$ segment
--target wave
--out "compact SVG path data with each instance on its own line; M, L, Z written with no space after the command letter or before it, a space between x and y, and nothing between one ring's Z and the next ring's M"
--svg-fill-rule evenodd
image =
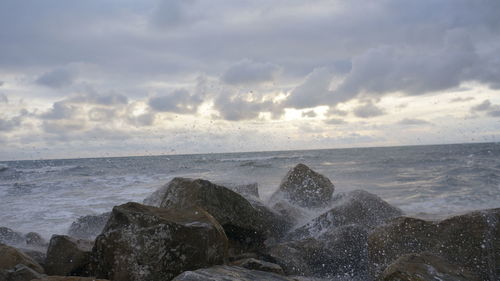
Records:
M39 168L30 168L18 169L19 172L26 173L36 173L40 174L51 173L62 172L73 171L77 171L86 169L89 167L78 165L66 165L62 166L46 166Z
M260 161L278 160L289 159L302 159L306 157L303 155L293 155L291 156L262 156L248 157L228 158L219 159L218 161L223 162L241 162Z
M9 169L9 166L5 164L0 164L0 172L1 172L5 171Z

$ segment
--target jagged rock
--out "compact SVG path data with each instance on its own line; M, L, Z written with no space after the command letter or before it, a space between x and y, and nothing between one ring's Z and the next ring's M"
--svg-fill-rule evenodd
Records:
M283 198L287 199L287 200L302 207L314 208L321 207L328 205L332 197L334 190L334 186L328 178L312 170L304 164L298 164L288 172L282 181L279 188L271 197L270 202L276 202Z
M88 240L78 239L63 235L53 235L50 241L45 262L45 267L47 274L52 275L62 275L60 276L71 275L88 276L90 273L92 248L93 246L93 242Z
M487 280L492 281L500 279L500 208L474 212L454 217L438 222L426 221L419 219L404 217L395 219L390 223L374 230L369 237L369 257L373 265L373 273L377 276L388 265L404 254L427 252L443 257L451 263L455 264L479 276L480 280Z
M35 232L30 232L24 235L26 245L38 247L45 247L47 244L45 240L41 235Z
M270 247L266 252L270 260L281 266L287 275L297 275L319 277L327 277L332 278L338 276L359 276L368 274L367 232L365 228L355 225L348 225L336 228L320 235L316 239L312 237L296 241L286 242Z
M68 232L69 236L77 238L86 239L93 239L100 234L107 222L111 213L107 212L99 215L91 215L80 217L74 222L71 225Z
M197 207L204 209L209 213L221 224L230 240L241 244L243 248L248 247L260 247L267 238L279 236L287 230L292 225L276 213L272 211L262 204L255 202L251 203L239 194L224 187L212 183L208 181L199 179L195 180L182 178L174 178L170 183L160 207L179 209L191 209Z
M110 218L102 234L97 237L93 251L97 264L97 277L123 281L138 281L142 280L155 281L169 280L184 271L200 268L222 263L226 257L227 239L222 228L212 216L200 208L178 210L152 207L131 202L126 204L114 207Z
M49 276L38 279L31 280L33 281L110 281L106 279L97 279L93 277L89 277L71 276Z
M16 245L24 243L25 241L21 233L16 232L13 230L9 228L5 227L0 227L0 243L10 245Z
M43 278L45 274L42 274L22 264L18 264L13 268L9 270L0 270L0 280L5 281L30 281L37 278Z
M0 270L8 270L14 268L17 264L22 264L34 270L39 273L44 273L44 269L30 257L18 250L10 246L5 245L0 243Z
M295 225L299 224L310 219L311 215L308 209L297 206L293 204L287 200L280 200L273 203L271 206L272 209L284 217L288 221Z
M399 258L393 263L386 268L379 279L381 281L426 281L430 280L451 281L479 281L480 279L469 273L461 267L451 264L443 258L427 253L422 253L418 254L412 254L404 255Z
M314 219L310 222L288 234L285 239L294 240L310 237L315 237L334 228L344 225L357 224L366 228L370 229L387 221L392 218L402 215L402 212L397 208L387 203L377 196L363 190L356 190L351 192L336 195L333 201L335 205L333 208Z
M174 278L173 281L229 281L227 280L236 281L259 281L263 280L270 281L293 281L292 278L287 277L273 273L255 270L251 270L243 268L236 266L228 266L224 265L222 266L216 266L209 268L200 269L193 271L187 271Z
M284 272L280 265L260 260L253 258L246 258L248 259L237 260L231 264L237 266L252 270L256 270L270 272L282 275L284 275Z
M42 252L37 250L20 248L19 250L30 257L40 265L43 267L45 266L46 256L46 252Z
M227 183L217 183L215 184L221 185L228 188L233 191L245 197L246 198L254 198L258 199L259 197L258 183L241 184Z

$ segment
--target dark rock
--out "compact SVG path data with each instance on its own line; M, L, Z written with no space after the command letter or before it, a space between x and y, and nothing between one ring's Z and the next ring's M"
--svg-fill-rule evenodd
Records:
M19 250L30 257L40 265L43 267L45 266L46 256L46 252L42 252L37 250L20 248Z
M191 209L197 207L204 209L214 217L222 226L227 236L230 240L241 244L243 248L248 247L250 248L261 247L267 238L281 236L291 225L278 214L272 211L262 204L257 202L250 202L240 195L222 186L216 185L208 181L199 179L195 180L182 178L174 178L170 183L161 206L165 208L182 209Z
M306 208L299 207L286 200L283 199L275 202L271 205L271 209L275 211L288 221L295 225L306 222L311 219L311 211Z
M5 245L0 243L0 270L8 270L14 268L17 264L22 264L34 270L39 273L44 273L43 268L31 258L25 254L18 250L10 246Z
M16 245L24 243L25 241L21 233L16 232L9 228L5 227L0 227L0 243L5 244L12 245Z
M245 197L246 198L254 198L258 199L259 197L258 183L241 184L227 183L218 183L216 184L221 185L228 188L233 191Z
M401 215L402 213L399 209L387 203L377 196L363 190L356 190L351 192L337 195L332 201L336 204L333 208L314 219L305 225L288 234L285 239L294 240L310 237L315 237L320 234L343 225L356 224L364 227L370 229L378 225L382 224L390 219Z
M97 279L93 277L89 277L71 276L49 276L38 279L31 280L33 281L110 281L106 279ZM115 280L118 281L120 280Z
M368 274L367 232L365 228L355 225L349 225L336 228L320 235L316 238L308 238L296 241L286 242L270 247L266 253L271 261L273 261L281 266L287 275L297 275L319 277L327 277L332 278L338 276L364 276Z
M478 211L454 217L438 222L426 221L419 219L403 217L395 219L391 223L376 229L369 235L369 257L373 265L373 274L378 275L388 265L404 254L427 252L443 257L451 263L459 266L479 276L481 280L487 280L492 281L500 279L500 209L492 209L490 210Z
M78 239L63 235L53 235L50 241L45 262L45 268L48 275L59 275L64 276L69 275L88 276L91 272L91 258L93 242L88 240Z
M41 235L35 232L30 232L24 235L26 245L38 247L45 247L47 246L47 242L43 239Z
M403 255L385 269L379 280L384 281L426 281L430 280L451 281L479 281L480 279L469 273L461 267L451 264L443 258L427 253L422 253L418 254L413 254Z
M193 271L187 271L174 278L173 281L244 281L259 281L263 280L270 281L293 281L293 279L280 275L268 272L247 269L236 266L225 266L216 266L209 268L200 269Z
M95 237L101 233L108 220L111 213L107 212L99 215L90 215L81 217L71 224L70 228L68 232L69 236L77 238L93 240Z
M169 186L170 182L162 186L155 191L150 195L143 200L143 204L145 205L157 207L160 207L161 203L164 199L166 193Z
M304 164L298 164L288 172L282 181L279 188L271 197L270 202L276 202L283 198L284 198L297 205L310 208L324 207L330 203L334 190L334 186L328 178L312 170Z
M169 280L186 270L192 270L222 263L226 259L227 239L222 228L214 218L204 210L197 208L178 210L152 207L130 202L126 204L114 207L110 218L102 234L97 237L93 251L97 264L97 277L123 281L141 280L156 281Z
M5 281L30 281L37 278L43 278L45 274L42 274L22 264L18 264L13 268L9 270L4 270L0 274L0 280Z
M233 262L232 265L242 267L247 269L263 271L270 272L282 275L284 275L284 272L280 265L260 260L253 258L246 258L248 259L244 259Z

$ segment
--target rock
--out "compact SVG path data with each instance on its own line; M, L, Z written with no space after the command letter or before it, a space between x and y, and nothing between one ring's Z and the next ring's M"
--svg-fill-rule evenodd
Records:
M288 172L282 181L279 188L271 197L270 202L276 202L283 198L287 199L294 204L304 207L313 208L324 207L330 203L334 190L334 186L328 178L312 170L304 164L298 164Z
M169 209L152 207L131 202L126 204L114 207L110 218L102 234L97 237L93 251L97 264L96 272L97 277L123 281L141 280L158 281L169 280L186 270L191 270L223 263L226 257L227 245L227 239L222 228L214 218L202 209Z
M187 271L174 278L173 281L229 281L227 280L236 281L259 281L263 280L270 281L293 281L293 279L280 275L273 273L255 270L251 270L243 268L236 266L229 266L223 265L221 266L216 266L209 268L200 269L193 271Z
M370 235L368 240L370 260L373 264L373 272L377 277L385 267L404 254L427 252L443 257L448 261L461 267L479 276L480 280L487 280L491 281L500 279L500 208L474 212L454 217L438 222L426 221L419 219L405 217L397 218L390 223L374 230Z
M0 243L0 270L8 270L14 268L16 265L21 264L26 266L34 270L39 273L44 273L43 268L32 259L28 256L20 251L10 246L5 245Z
M240 195L222 186L216 185L208 181L199 179L195 180L182 178L175 178L168 184L169 187L161 204L162 208L185 209L191 209L199 207L205 210L213 216L222 226L227 236L230 240L241 244L243 248L259 248L268 237L280 237L291 225L278 214L272 211L262 204L257 202L250 202Z
M49 276L38 279L34 279L31 281L110 281L106 279L97 279L93 277L89 277L69 276Z
M24 235L26 245L37 247L46 247L47 245L46 241L41 236L41 235L35 232L30 232Z
M93 240L96 236L100 234L107 222L111 213L107 212L99 215L90 215L81 217L71 224L70 228L68 232L69 236L77 238Z
M37 250L20 248L19 250L30 257L40 265L43 267L45 266L46 256L46 252L41 252Z
M339 276L366 276L368 273L367 230L362 227L355 225L349 225L334 229L315 238L312 237L296 241L286 242L270 247L266 253L270 260L280 265L287 275L296 275L333 278Z
M217 183L215 184L220 185L226 187L231 190L243 196L248 199L248 198L252 199L253 198L258 199L259 197L258 183L241 184L227 183Z
M169 183L167 183L155 191L150 195L143 200L143 204L145 205L157 207L160 207L161 203L162 202L169 187Z
M272 204L271 209L275 211L285 218L286 220L290 222L294 225L297 225L305 222L311 219L311 215L310 210L294 205L286 200L280 200Z
M88 276L91 272L91 258L93 242L88 240L78 239L63 235L53 235L50 241L45 262L45 268L48 275L59 275L64 276L69 275Z
M12 230L12 229L5 227L0 227L0 243L5 244L12 245L16 245L21 244L25 242L25 240L21 234Z
M248 259L244 259L233 262L232 265L238 266L241 267L252 270L256 270L270 272L282 275L284 275L284 272L280 265L260 260L253 258L246 258Z
M370 229L387 221L392 218L402 215L401 210L392 206L377 196L363 190L356 190L351 192L337 195L332 201L336 204L333 208L314 219L310 222L288 234L285 239L294 240L310 237L316 237L322 233L328 232L330 228L333 229L343 225L357 224L366 228Z
M469 273L459 266L453 265L444 259L435 255L428 253L421 253L419 254L413 254L403 255L385 269L379 280L384 281L425 281L430 280L453 281L479 281L480 279Z
M30 281L37 278L43 278L45 274L42 274L22 264L18 264L12 269L8 270L4 270L4 271L0 273L0 280L5 281Z

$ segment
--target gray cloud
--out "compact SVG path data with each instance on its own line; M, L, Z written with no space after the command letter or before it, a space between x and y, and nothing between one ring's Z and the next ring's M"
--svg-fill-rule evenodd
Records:
M190 113L195 113L203 101L202 97L194 95L184 89L179 89L171 92L166 95L160 95L152 97L148 100L148 105L154 110L158 112L169 112L185 114Z
M302 117L308 117L312 118L317 116L316 112L313 110L308 110L310 111L302 112Z
M488 100L484 100L482 103L475 106L471 107L471 111L475 112L476 111L486 111L490 109L491 109L492 105L490 101Z
M65 101L58 101L60 102L55 102L50 110L40 115L41 118L47 120L55 120L70 119L75 115L79 108L75 106L67 104L67 102Z
M474 97L456 97L458 98L454 98L449 101L453 103L462 102L466 102L471 101L475 99Z
M485 112L487 116L496 117L500 117L500 105L494 105L489 101L491 100L484 100L483 102L477 105L470 108L470 111L474 113L477 112Z
M336 118L331 118L324 121L327 124L334 125L338 125L347 124L347 122L342 119Z
M161 28L168 28L177 27L183 24L187 24L191 23L196 20L195 16L191 13L192 9L191 10L192 6L195 2L195 0L157 0L157 5L154 10L151 17L151 23L155 26Z
M226 71L222 76L222 81L228 84L237 85L256 84L266 82L273 81L280 69L279 67L273 64L269 63L256 62L246 59L233 65L229 68Z
M332 78L332 73L326 68L317 68L312 71L306 78L303 83L291 91L290 95L285 102L286 106L298 108L308 108L317 106L323 104L328 100L330 100L332 93L330 90L330 85Z
M0 118L0 131L7 132L12 131L20 127L22 123L23 119L23 114L7 119Z
M0 94L0 103L5 103L5 104L9 103L9 99L8 98L5 94L1 93Z
M413 118L406 118L398 122L397 123L397 124L402 125L411 125L409 126L418 125L427 125L432 124L429 122L421 119Z
M220 95L215 101L214 107L218 110L222 118L229 121L238 121L243 120L254 119L258 117L260 112L269 112L275 117L282 115L282 109L280 105L276 104L271 101L249 101L245 99L243 95L231 95L233 96Z
M349 113L348 112L344 110L339 109L335 107L330 107L327 113L327 115L345 116Z
M60 68L47 72L41 75L35 82L42 85L53 88L60 88L64 87L69 86L73 83L76 77L75 73L71 70L62 68Z
M375 105L370 100L363 105L358 106L354 109L353 113L358 117L363 118L368 118L380 116L385 114L384 110L383 110Z

